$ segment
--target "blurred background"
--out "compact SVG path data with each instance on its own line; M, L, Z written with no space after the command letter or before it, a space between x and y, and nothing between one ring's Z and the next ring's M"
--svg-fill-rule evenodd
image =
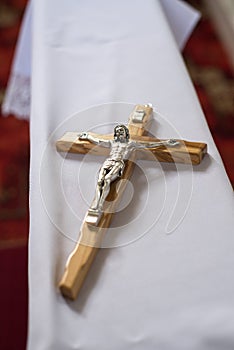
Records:
M0 349L7 350L22 350L26 348L28 304L27 257L29 220L28 201L29 143L29 125L27 121L17 119L13 114L6 118L0 115L0 263L1 282L0 321L1 328L0 337ZM202 17L183 51L183 56L197 93L213 137L223 160L230 182L234 185L234 66L234 0L189 0L188 2L202 13ZM1 0L0 5L0 104L2 103L7 83L22 18L27 0Z

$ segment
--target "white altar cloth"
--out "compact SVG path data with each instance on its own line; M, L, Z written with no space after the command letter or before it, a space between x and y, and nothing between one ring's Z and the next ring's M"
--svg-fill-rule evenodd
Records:
M2 110L3 114L7 115L12 113L19 118L29 119L30 115L31 101L31 81L32 41L32 1L29 1L24 16L22 26L17 44L16 51L13 63L10 77L2 106ZM180 0L159 0L162 6L169 25L179 48L182 50L185 44L200 16L199 12Z
M39 0L34 2L31 128L30 221L29 281L30 293L28 350L57 349L98 349L107 350L132 349L187 350L232 349L234 345L234 284L233 280L234 260L234 241L233 194L221 161L207 126L198 101L159 1L120 1L92 0L64 2ZM158 137L181 137L188 140L201 141L208 143L209 155L192 171L192 166L151 165L147 162L140 163L133 180L137 188L134 192L132 208L145 204L151 209L147 221L143 212L139 211L140 225L129 208L118 214L114 224L120 225L117 231L111 229L118 242L115 249L113 241L106 243L114 248L101 250L77 300L72 302L63 299L58 290L57 284L62 274L67 257L73 248L88 201L92 196L96 173L100 165L100 160L93 157L68 157L63 162L55 147L55 142L65 131L84 130L111 131L115 122L125 122L127 117L122 111L131 111L131 104L152 102L157 112L151 131ZM131 233L140 233L139 226L145 234L140 239Z

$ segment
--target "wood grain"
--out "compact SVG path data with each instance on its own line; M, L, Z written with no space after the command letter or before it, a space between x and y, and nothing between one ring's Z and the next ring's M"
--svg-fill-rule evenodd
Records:
M146 159L157 160L161 162L174 162L192 164L196 165L200 163L207 151L207 144L200 142L194 142L179 140L179 145L175 147L168 147L162 146L155 148L133 152L130 159L126 162L124 172L121 178L112 183L104 208L104 212L97 226L90 225L84 220L80 231L79 240L74 250L69 257L66 265L64 274L59 285L61 292L64 296L74 300L77 296L94 261L98 251L102 244L103 237L106 233L112 218L120 201L128 180L131 176L137 159ZM155 142L160 140L158 139L144 135L149 127L152 115L152 108L148 106L137 105L129 117L128 127L131 139L140 142ZM99 146L94 145L88 141L79 140L78 133L72 132L67 132L56 144L57 152L64 152L84 154L88 153L107 156L109 155L109 149ZM132 119L135 111L142 111L143 109L145 113L145 117L142 123L135 123ZM113 139L113 134L106 135L100 134L92 134L103 139Z
M137 151L137 159L153 159L151 153L161 162L171 162L188 164L191 163L194 165L198 165L202 160L204 156L207 152L207 144L200 142L194 142L182 140L178 140L180 143L180 145L173 148L167 148L163 146L158 148L153 148L149 150L145 151ZM76 133L66 133L61 139L56 142L57 152L74 153L84 154L88 153L103 156L108 156L109 152L109 149L103 147L97 146L87 141L83 141L79 140ZM136 136L131 133L131 139L140 142L154 142L159 141L159 139L150 137L142 137ZM90 133L97 137L105 139L112 139L114 135L106 135Z
M111 189L106 201L106 206L104 209L104 213L97 227L88 224L84 221L81 228L79 241L74 250L69 257L66 265L64 274L59 285L60 290L63 295L73 300L77 298L77 296L94 261L101 244L103 238L110 224L112 217L125 189L127 182L125 180L129 179L134 169L136 156L134 152L131 159L126 162L123 175L120 180L115 181L111 185ZM146 114L145 115L144 122L135 124L131 121L132 113L129 119L128 127L131 134L137 136L142 136L145 132L145 130L150 121L152 114L152 108L138 105L134 110L140 110L144 108Z

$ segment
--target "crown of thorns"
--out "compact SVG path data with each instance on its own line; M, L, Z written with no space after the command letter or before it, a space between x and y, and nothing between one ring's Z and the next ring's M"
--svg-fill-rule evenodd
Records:
M114 129L114 136L116 136L116 133L117 129L122 128L125 130L126 137L128 140L130 136L129 131L129 129L124 125L117 125Z

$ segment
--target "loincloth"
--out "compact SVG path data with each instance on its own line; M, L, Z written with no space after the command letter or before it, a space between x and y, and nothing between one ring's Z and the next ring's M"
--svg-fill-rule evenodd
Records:
M125 166L125 164L123 160L116 160L109 158L108 159L107 158L103 164L102 168L103 168L109 171L112 169L113 169L114 166L118 166L119 170L119 176L121 176Z

